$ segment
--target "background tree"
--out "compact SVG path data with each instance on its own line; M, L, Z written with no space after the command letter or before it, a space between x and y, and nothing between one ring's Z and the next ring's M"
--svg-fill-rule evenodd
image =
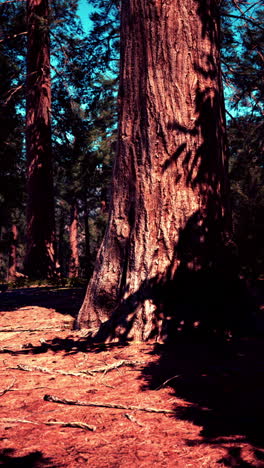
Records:
M51 92L50 69L49 4L48 0L27 0L27 24L28 28L26 96L27 104L26 131L27 173L28 200L27 205L27 251L24 264L26 273L30 276L44 278L54 276L56 259L54 205L53 187L52 164L51 133Z
M223 32L222 49L222 65L226 86L228 110L228 137L230 149L230 170L231 196L233 212L233 226L234 240L237 247L240 266L240 274L245 278L255 281L263 275L263 249L262 245L263 231L264 202L262 185L263 175L263 162L264 146L263 135L264 126L263 122L264 110L263 66L264 54L263 2L253 2L249 3L232 1L221 4L225 7L222 13Z
M106 210L101 210L108 190L104 188L107 182L111 164L113 124L116 120L114 92L113 78L104 78L101 70L95 73L95 57L89 60L91 48L90 40L83 33L77 13L78 2L74 0L67 2L58 2L54 0L50 4L48 31L51 38L52 105L53 109L52 120L53 172L55 183L55 214L58 226L57 233L62 244L58 250L64 254L60 256L63 265L62 272L65 276L69 273L70 251L70 208L75 199L79 211L78 238L78 247L81 265L79 271L80 275L88 275L105 225ZM24 4L20 2L13 2L2 5L2 27L1 44L10 63L10 73L12 77L2 90L3 104L9 96L13 97L13 107L9 114L11 118L17 113L23 125L25 104L23 100L25 69L25 41L27 29ZM16 182L16 217L19 221L21 234L25 229L24 213L25 209L25 186L23 181L20 193ZM3 271L5 277L8 266L8 250L10 246L10 222L2 217L4 242ZM13 143L17 160L21 161L20 167L21 175L25 176L25 154L24 147L18 148L13 134ZM24 256L25 239L22 234L18 239L20 255ZM23 142L24 129L14 120L14 126ZM38 272L32 267L33 276L46 276L45 272ZM36 188L41 193L33 198L42 197L43 187L37 183ZM7 171L2 165L3 181L7 181ZM12 167L12 179L19 168ZM11 202L11 194L7 193L6 198ZM6 121L3 106L3 121ZM91 253L85 256L85 249ZM10 205L6 213L10 213ZM90 77L93 70L93 79ZM7 161L11 162L10 156Z
M264 269L264 254L263 245L264 227L263 223L264 215L264 196L263 181L264 175L263 162L264 144L263 119L248 115L235 119L229 123L229 140L231 156L230 165L231 197L232 201L233 213L234 240L237 246L240 266L240 272L243 277L249 280L254 284L263 275Z
M0 248L1 259L0 264L0 276L1 280L11 279L17 275L16 262L16 249L12 241L13 232L19 230L18 235L21 235L23 218L21 212L24 206L25 162L23 156L23 139L24 125L21 113L21 109L18 104L23 98L23 84L21 80L21 70L23 66L22 58L25 48L25 34L24 9L22 4L0 4L0 129ZM11 267L13 271L7 273Z

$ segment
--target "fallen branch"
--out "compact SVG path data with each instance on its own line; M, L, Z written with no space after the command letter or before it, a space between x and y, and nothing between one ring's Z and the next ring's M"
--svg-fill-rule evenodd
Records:
M138 421L134 416L127 413L125 413L125 417L132 422L135 423L140 426L143 427L143 424Z
M27 329L21 328L0 328L0 332L4 332L8 333L15 332L33 332L49 330L58 331L62 331L66 329L64 328L45 327L43 328L36 328L30 329L32 328Z
M38 371L43 373L54 374L66 375L78 377L87 377L88 370L85 373L81 372L77 372L58 370L52 370L44 367L36 366L29 367L29 366L22 364L18 364L17 366L13 367L8 367L8 369L20 370L30 372Z
M14 379L12 383L6 388L4 390L0 391L0 396L2 396L6 393L11 390L14 385L16 381L16 379Z
M22 423L38 425L44 424L49 426L54 425L59 425L62 427L71 427L80 428L86 430L94 431L96 430L96 426L85 424L87 423L79 422L65 422L57 421L37 422L28 420L11 418L2 418L4 419L0 419L0 424L13 423Z
M9 367L9 369L16 369L29 372L36 371L52 374L57 373L63 375L67 375L79 377L84 377L88 375L93 377L95 373L103 373L105 374L122 366L131 366L133 367L137 365L142 363L138 362L134 362L122 360L107 366L95 368L90 370L86 370L77 372L70 371L56 370L51 370L47 368L38 366L34 366L30 367L26 365L22 364L18 364L17 366L13 367ZM7 352L7 348L4 348L3 351Z
M156 391L160 389L166 385L166 384L175 379L180 377L180 375L176 375L168 379L156 388L155 389Z
M117 362L106 366L105 366L92 369L88 372L93 373L103 373L105 374L109 372L110 371L114 370L123 366L134 367L137 365L140 365L145 363L136 361L135 362L127 360L121 360Z
M175 411L171 410L146 407L129 406L120 404L102 403L91 402L75 400L69 400L50 395L45 395L43 400L47 401L62 404L73 405L93 407L100 407L116 409L133 410L148 412L152 413L175 414Z
M7 353L14 354L16 351L17 350L5 347L0 347L0 352L5 353Z

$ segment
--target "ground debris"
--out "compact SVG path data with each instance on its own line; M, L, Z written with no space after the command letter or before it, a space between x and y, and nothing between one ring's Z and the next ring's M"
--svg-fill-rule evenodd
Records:
M46 394L43 399L46 401L63 404L70 405L86 406L93 407L102 407L106 408L119 409L141 411L152 413L175 414L175 410L162 409L147 407L142 407L119 404L107 403L90 402L86 401L74 400L70 400Z
M50 295L45 288L29 288L25 291L11 290L7 299L12 303L0 306L1 328L17 330L13 333L0 333L1 364L0 369L0 434L0 465L12 467L51 466L72 468L89 466L95 468L154 466L158 468L170 467L215 468L226 466L264 466L263 433L261 424L264 412L262 371L264 358L264 337L239 340L223 348L216 343L176 342L175 347L150 343L95 343L85 339L82 331L56 331L65 319L65 313L70 311L72 320L81 305L85 291L62 290ZM42 399L45 394L54 395L73 400L73 405L50 403ZM176 410L169 413L146 412L148 406ZM90 403L90 407L74 405L76 401L83 400L85 404ZM25 329L34 330L40 328L46 330L37 332L18 332ZM17 364L32 369L22 372L26 369L18 369ZM64 375L55 370L63 370Z
M126 413L124 414L127 419L134 423L135 423L140 426L143 427L143 424L137 420L134 416L129 414L130 413Z
M12 389L16 381L16 379L14 379L12 383L7 387L3 390L1 391L0 392L0 396L2 396Z
M67 371L59 370L54 370L39 366L30 366L32 367L23 364L19 364L14 367L7 367L10 369L32 372L37 371L50 374L56 374L73 376L78 377L87 377L88 372L90 371L82 372Z
M68 327L61 326L56 328L52 327L33 328L23 328L17 327L13 328L8 327L0 328L0 333L4 333L23 332L30 332L49 331L61 331L66 330L64 329Z
M32 372L37 371L50 374L56 374L67 375L77 377L82 377L93 376L97 373L101 373L105 374L109 372L119 368L123 366L134 367L143 364L142 362L125 360L121 360L115 363L101 367L97 367L90 370L86 369L87 370L80 370L79 372L71 371L66 371L53 369L49 369L45 367L37 366L28 366L24 364L18 364L14 367L7 367L10 369Z
M145 362L141 361L140 361L120 360L115 363L105 366L94 368L87 372L94 373L103 373L105 374L113 370L118 369L118 368L127 366L128 367L136 367L136 366L145 364ZM82 372L86 372L88 371L84 371Z
M30 424L39 425L43 424L48 426L57 425L61 426L62 427L73 427L91 431L96 431L96 426L85 424L87 423L76 421L72 422L52 421L46 421L38 422L24 419L8 418L2 418L4 419L0 419L0 424L17 424L15 423L22 424Z

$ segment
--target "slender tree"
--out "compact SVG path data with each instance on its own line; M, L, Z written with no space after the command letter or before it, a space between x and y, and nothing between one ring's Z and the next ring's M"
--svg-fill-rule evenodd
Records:
M25 198L24 193L24 163L22 154L24 125L20 113L20 104L23 94L23 86L21 82L21 61L25 48L25 25L23 21L24 11L23 4L5 3L0 5L0 111L0 251L2 259L0 259L0 273L4 279L14 277L16 273L16 226L21 227L24 220L23 214ZM20 216L15 216L18 210Z
M78 327L101 327L97 339L111 339L115 338L147 340L152 337L165 337L171 320L178 327L183 319L195 324L195 302L188 308L185 301L197 281L191 278L200 278L199 285L222 268L224 238L230 227L228 200L227 163L224 112L220 66L219 39L219 12L215 0L168 1L123 0L121 10L121 35L120 108L118 146L114 170L109 223L77 322ZM191 292L195 296L198 291L197 287Z
M51 94L50 71L49 7L49 0L27 0L27 9L28 38L27 53L27 70L26 93L27 112L26 125L27 175L28 180L27 187L28 193L27 216L27 251L24 265L26 273L33 277L52 277L55 272L55 230L54 211L52 165L51 134Z
M72 203L70 215L69 237L70 245L70 249L69 272L69 277L71 278L78 277L79 271L79 261L78 238L78 206L76 200L73 200Z

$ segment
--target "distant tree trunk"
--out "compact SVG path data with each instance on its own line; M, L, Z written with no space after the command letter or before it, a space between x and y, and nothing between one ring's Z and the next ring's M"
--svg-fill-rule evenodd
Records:
M58 235L57 248L58 260L61 270L62 276L66 276L67 272L67 267L65 264L65 243L64 239L65 227L65 214L63 209L62 208L59 212L58 221Z
M79 260L78 237L78 206L76 201L73 201L71 208L70 218L69 235L70 248L69 271L69 277L72 278L78 277L79 271Z
M49 20L49 0L27 0L28 43L27 48L27 70L26 93L27 108L26 127L27 173L28 180L27 185L28 196L27 211L27 250L24 265L25 271L29 276L46 278L55 275L55 232L52 166L51 133L51 124L50 120L51 104L50 59Z
M84 204L84 221L85 241L85 273L86 277L90 277L91 271L92 260L91 257L90 234L89 223L89 218L88 211L87 202L85 199Z
M12 281L16 278L17 274L17 245L18 233L17 226L13 223L11 230L11 239L10 246L9 259L8 280Z
M174 318L179 325L185 305L179 303L184 281L188 283L185 296L192 295L192 284L189 279L203 272L212 273L221 262L223 238L229 227L228 193L224 111L219 54L219 18L216 0L186 0L162 1L123 0L121 14L121 39L120 112L118 146L114 170L111 207L108 227L97 258L96 266L77 320L77 326L85 328L101 327L97 339L108 340L114 339L143 340L166 337L169 321Z

